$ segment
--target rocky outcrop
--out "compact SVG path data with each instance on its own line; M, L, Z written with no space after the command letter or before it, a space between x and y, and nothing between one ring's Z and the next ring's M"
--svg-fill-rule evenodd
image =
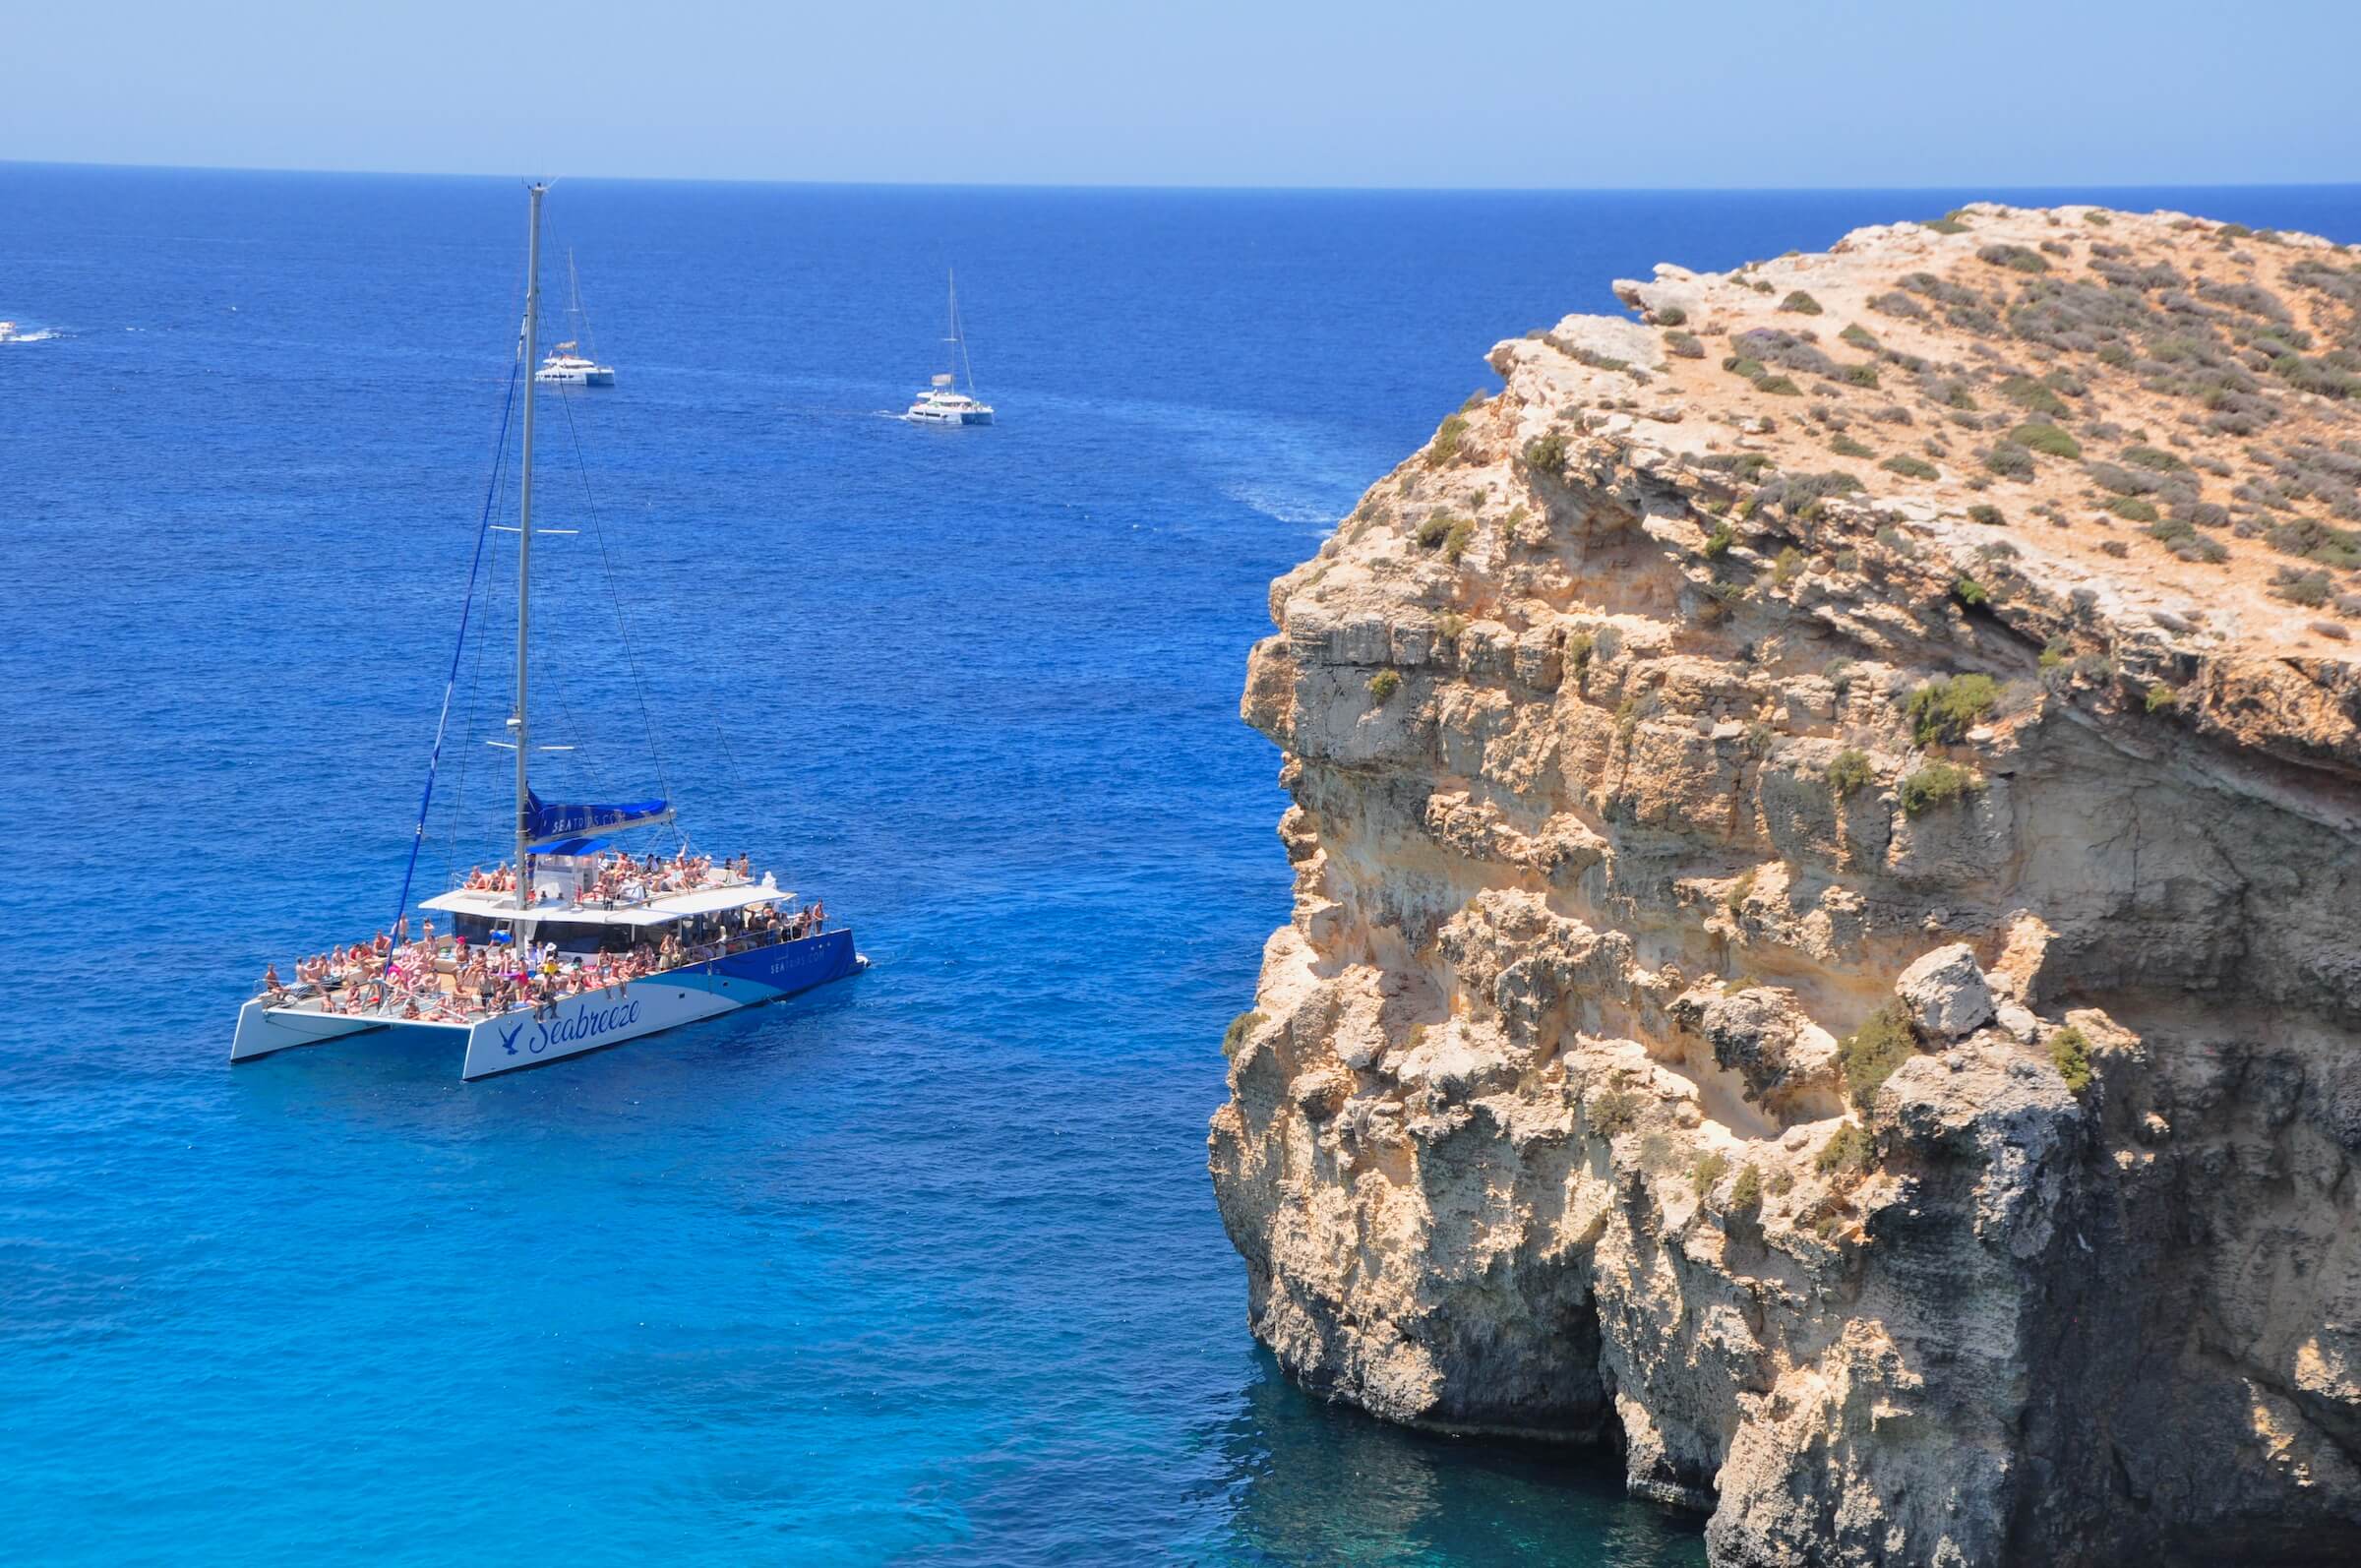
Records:
M2361 256L2177 216L1978 208L1731 273L1621 285L1641 321L1575 320L1493 351L1507 390L1451 419L1271 593L1277 633L1254 650L1242 711L1283 749L1296 915L1267 944L1254 1008L1237 1023L1209 1159L1224 1221L1247 1265L1251 1326L1304 1385L1410 1424L1615 1444L1634 1492L1706 1511L1720 1565L2361 1560L2361 682L2340 618L2361 611L2361 506L2337 475L2361 479Z

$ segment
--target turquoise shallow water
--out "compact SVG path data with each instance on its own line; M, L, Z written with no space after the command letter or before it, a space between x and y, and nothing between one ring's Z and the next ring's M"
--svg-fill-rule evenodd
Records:
M0 311L57 335L0 349L0 486L12 600L0 666L17 825L0 917L12 1024L0 1037L0 1550L10 1562L230 1561L1697 1562L1694 1524L1626 1499L1600 1455L1405 1434L1302 1397L1254 1347L1202 1167L1224 1021L1248 1001L1262 938L1288 912L1274 754L1234 715L1267 582L1475 387L1490 342L1586 307L1660 257L1721 266L1951 203L1943 196L1388 196L883 191L570 183L551 197L553 255L573 245L616 392L555 403L542 450L545 522L589 530L543 553L546 726L583 745L549 764L558 786L670 789L704 846L751 852L855 924L876 970L824 994L523 1076L465 1086L439 1054L333 1049L226 1069L231 1012L265 960L389 918L444 675L515 323L523 201L512 183L0 168ZM498 820L497 644L468 660L426 870L491 856ZM944 263L954 261L993 430L942 434L885 420L933 366ZM2352 192L2149 193L2134 200L2361 238L2361 200ZM653 761L594 559L602 536L641 648Z

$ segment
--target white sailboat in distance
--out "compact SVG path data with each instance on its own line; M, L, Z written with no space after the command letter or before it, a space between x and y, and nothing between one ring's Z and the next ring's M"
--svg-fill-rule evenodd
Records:
M611 366L597 364L581 301L574 256L570 247L568 254L570 296L569 316L575 337L556 343L533 378L542 385L575 385L589 387L614 387L616 374Z
M949 334L945 341L950 346L951 370L934 375L931 387L911 404L904 417L913 422L948 426L991 425L994 421L994 409L975 395L974 381L957 310L954 271L949 278ZM957 376L964 369L967 391L956 391Z

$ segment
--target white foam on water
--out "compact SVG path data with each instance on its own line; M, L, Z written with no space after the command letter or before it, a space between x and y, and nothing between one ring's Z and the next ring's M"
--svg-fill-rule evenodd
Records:
M1339 513L1323 498L1301 492L1292 493L1246 484L1232 483L1222 486L1222 492L1227 498L1288 525L1330 527L1338 520Z

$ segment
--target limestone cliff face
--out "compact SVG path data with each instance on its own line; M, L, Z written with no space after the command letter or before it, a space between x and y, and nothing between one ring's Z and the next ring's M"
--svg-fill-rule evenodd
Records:
M1278 633L1253 652L1243 715L1283 749L1296 917L1269 939L1254 1010L1237 1023L1209 1158L1223 1217L1248 1266L1251 1326L1304 1384L1401 1422L1618 1443L1635 1492L1706 1510L1718 1564L2361 1560L2361 669L2347 653L2361 521L2361 255L2173 216L1977 209L1733 273L1619 285L1640 321L1579 319L1493 351L1507 391L1457 415L1271 592Z

